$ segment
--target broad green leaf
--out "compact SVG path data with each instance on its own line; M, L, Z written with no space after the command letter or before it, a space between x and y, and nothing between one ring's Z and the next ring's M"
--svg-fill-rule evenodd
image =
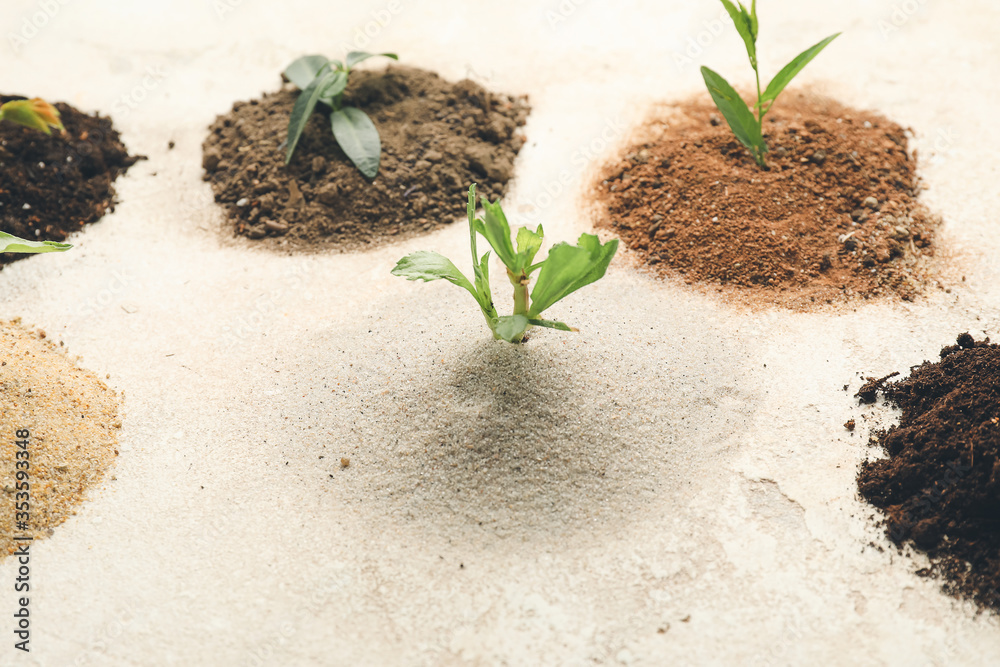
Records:
M773 103L784 89L801 70L841 33L837 33L828 37L801 53L783 68L769 83L759 102L764 113L769 109L770 105L764 106L768 102Z
M390 273L411 280L422 280L426 282L441 279L446 280L469 291L478 302L480 299L473 286L464 275L449 259L438 253L430 251L417 251L400 259Z
M302 90L305 90L308 85L315 79L317 75L326 65L335 63L338 61L332 61L324 56L320 55L307 55L296 60L284 70L283 74L290 81Z
M352 107L345 107L330 114L333 133L340 146L348 157L368 179L374 179L378 172L381 150L380 138L377 129L369 117L362 110Z
M511 315L509 316L502 316L498 318L495 331L503 339L509 342L513 342L515 338L519 338L527 328L529 324L527 316L521 315Z
M290 117L287 136L286 165L290 162L296 146L317 103L322 91L335 77L335 73L327 72L318 77L314 78L300 94L296 101Z
M540 223L536 231L532 231L526 227L519 228L516 236L517 250L517 259L518 269L527 271L542 243L544 232Z
M740 2L739 9L729 0L721 0L721 1L734 23L737 30L744 42L752 66L756 69L756 53L755 49L756 31L753 21Z
M582 234L576 247L565 243L558 244L551 249L540 270L537 282L532 291L529 315L535 318L556 302L580 288L601 278L605 272L618 247L617 238L602 245L596 235Z
M529 319L529 324L543 327L566 331L576 332L578 329L569 326L562 322L540 319Z
M398 56L393 53L380 53L376 54L360 51L352 51L347 54L346 61L346 65L349 70L357 64L371 57L382 56L390 58L398 61Z
M335 107L334 98L343 93L348 83L348 74L342 71L337 71L333 73L333 77L326 82L320 89L319 94L319 100L328 106Z
M476 228L489 242L497 256L510 271L514 272L518 270L516 254L511 239L511 231L506 218L499 203L491 203L484 198L482 202L484 210L484 219L476 221Z
M725 118L737 139L757 156L767 150L762 138L760 128L754 115L739 95L725 79L710 69L703 66L701 70L707 87L716 105Z
M71 248L71 244L53 242L51 241L29 241L0 231L0 253L13 253L36 254L41 253L65 251Z

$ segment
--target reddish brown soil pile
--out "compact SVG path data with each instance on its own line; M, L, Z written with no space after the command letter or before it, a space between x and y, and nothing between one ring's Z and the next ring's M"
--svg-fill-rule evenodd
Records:
M630 147L627 155L604 171L596 188L601 207L598 223L611 227L638 256L662 275L678 273L687 279L754 289L768 299L794 306L829 301L856 294L866 298L889 292L909 300L920 292L921 278L917 258L930 253L935 221L916 201L919 187L914 158L907 153L907 138L901 127L876 114L854 110L827 99L787 92L765 120L765 137L770 148L767 171L760 169L707 100L678 104L669 116L648 126L648 142Z
M109 210L113 210L115 201L114 180L142 157L130 156L108 118L87 115L64 103L55 103L67 133L47 135L9 122L0 123L0 230L30 240L64 241L70 233L80 230L85 224L96 222ZM15 254L0 254L0 266L30 256ZM23 98L18 96L0 96L0 103Z
M958 337L958 345L942 349L940 362L927 362L913 369L908 378L880 388L887 400L903 409L899 425L876 435L873 440L889 457L863 464L857 481L862 497L885 512L888 537L897 545L910 544L929 555L933 565L919 574L944 576L948 593L972 599L984 607L1000 610L1000 346L985 341L976 343L967 332Z
M526 99L494 94L467 80L452 84L425 70L394 66L384 71L354 71L344 101L366 111L380 132L382 151L379 173L372 184L349 161L332 136L328 113L314 112L289 166L284 165L285 140L290 113L299 92L293 85L255 101L235 103L232 112L218 118L204 144L204 165L218 202L226 205L236 232L254 238L282 236L283 245L309 246L325 243L349 249L400 235L431 229L461 217L463 208L455 208L472 182L479 182L479 191L492 198L500 196L513 172L513 161L525 139L515 130L525 122L529 109Z

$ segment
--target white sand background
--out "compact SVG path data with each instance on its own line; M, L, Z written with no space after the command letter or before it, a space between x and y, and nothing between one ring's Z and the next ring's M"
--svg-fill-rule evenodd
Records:
M846 32L801 75L801 82L913 128L929 205L947 220L940 240L951 257L946 287L913 304L884 302L807 314L734 308L714 294L655 280L620 256L603 279L548 311L581 333L541 332L522 348L493 342L471 298L449 284L410 283L388 275L397 257L420 248L440 250L469 270L465 224L364 253L284 257L226 237L199 164L206 126L233 103L277 88L280 69L300 54L340 55L366 25L375 33L368 46L455 80L469 75L493 90L529 94L533 108L506 208L514 222L542 222L554 241L591 230L579 195L594 155L612 153L650 104L682 98L703 89L697 66L706 63L741 85L751 81L742 43L728 22L718 38L709 29L722 10L714 0L327 2L316 0L5 0L0 8L2 88L112 114L130 150L150 156L118 183L117 212L73 238L73 251L19 262L0 273L0 315L43 328L124 394L125 421L115 475L53 537L32 547L31 654L13 650L14 563L0 562L0 665L506 665L555 664L994 665L1000 661L1000 626L913 573L925 561L895 554L856 495L855 473L865 456L868 425L852 397L863 373L884 374L930 359L959 332L1000 334L998 235L1000 5L984 0L760 1L762 66L767 77L801 50L834 31ZM17 52L9 40L47 8L53 14ZM545 193L562 175L569 184L551 198ZM841 425L851 416L861 424L853 437Z

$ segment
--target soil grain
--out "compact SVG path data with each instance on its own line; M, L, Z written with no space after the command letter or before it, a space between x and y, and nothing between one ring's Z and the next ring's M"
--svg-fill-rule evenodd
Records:
M914 368L907 378L878 388L888 402L902 409L899 425L874 435L873 441L888 457L864 463L857 477L861 497L884 512L888 537L898 546L909 544L928 555L932 566L917 573L944 577L946 592L973 600L982 606L1000 611L1000 409L1000 345L976 341L966 332L958 337L956 345L943 348L939 362L927 362Z

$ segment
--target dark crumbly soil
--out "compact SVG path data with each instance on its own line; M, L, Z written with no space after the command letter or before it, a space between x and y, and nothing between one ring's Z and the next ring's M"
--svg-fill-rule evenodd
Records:
M887 401L903 409L899 425L874 435L873 440L887 454L887 458L864 463L857 477L861 496L884 512L888 537L898 546L909 544L928 555L932 566L917 573L944 577L946 592L976 601L982 607L1000 611L1000 345L976 341L967 333L958 336L958 345L943 348L939 362L927 362L913 369L908 377L880 388Z
M235 103L232 112L216 119L204 144L204 166L218 202L225 205L236 232L252 238L283 237L279 243L301 247L328 245L348 250L438 227L462 217L465 193L472 182L477 182L479 191L492 199L501 195L513 172L513 162L525 139L516 129L524 124L529 110L527 100L491 93L469 79L452 84L429 71L395 66L382 71L355 71L345 94L345 103L362 109L373 119L382 139L381 169L371 184L344 155L332 136L327 113L314 112L289 166L283 164L288 120L299 90L291 85L257 100Z
M65 241L70 234L99 219L109 210L114 211L115 197L114 180L142 157L129 155L110 119L96 115L88 115L64 103L55 103L67 133L47 135L9 122L0 123L0 230L30 240ZM0 253L0 267L29 255ZM19 96L0 96L0 103L23 98Z
M916 200L920 188L914 156L908 154L905 130L877 114L850 109L831 100L793 92L785 94L765 119L765 137L770 148L767 171L758 167L707 98L680 104L645 128L648 141L629 147L627 155L604 170L596 186L600 223L613 229L639 257L661 275L679 275L687 280L752 289L757 297L795 307L833 301L856 295L866 298L893 293L908 301L921 292L922 255L928 255L939 217L930 215Z

